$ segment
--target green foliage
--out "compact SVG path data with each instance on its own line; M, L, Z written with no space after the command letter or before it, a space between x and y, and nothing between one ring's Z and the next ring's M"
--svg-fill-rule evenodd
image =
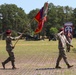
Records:
M57 34L58 32L57 28L52 27L51 29L50 27L50 34Z
M15 37L17 36L17 32L16 31L12 31L12 36Z
M31 10L27 15L22 8L17 7L17 5L13 4L3 4L1 5L0 6L0 14L1 15L2 15L3 18L1 18L1 16L0 15L0 25L0 31L4 31L3 32L7 30L8 28L16 31L23 32L25 29L25 34L29 33L27 34L32 34L35 30L36 29L38 24L34 19L35 15L39 12L40 9L36 8L37 9ZM63 27L63 25L65 22L69 22L69 21L73 22L73 23L76 28L76 7L74 10L72 7L66 6L65 7L61 6L57 5L59 6L55 6L53 3L49 3L49 7L47 15L47 20L44 25L45 28L43 30L45 34L43 34L49 36L50 34L50 28L55 27L57 30L61 27ZM42 31L41 33L43 33Z
M27 24L28 22L29 24L27 16L23 9L22 8L18 8L15 4L4 4L0 6L1 10L0 8L0 14L2 14L3 20L2 18L2 23L3 27L2 31L5 31L9 28L17 31L21 31L22 32L25 26L26 28Z

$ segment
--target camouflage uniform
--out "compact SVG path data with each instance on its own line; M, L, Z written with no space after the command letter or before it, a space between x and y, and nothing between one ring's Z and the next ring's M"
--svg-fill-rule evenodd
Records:
M71 33L68 33L66 36L67 39L70 44L71 44L72 40L73 37ZM67 43L66 50L68 52L70 52L70 47Z
M70 44L67 40L64 34L62 36L63 31L62 30L59 34L58 32L58 37L59 43L58 41L59 54L56 64L56 68L60 68L59 65L60 62L63 57L63 59L64 61L68 67L69 69L71 67L68 62L67 59L66 52L65 54L66 50L65 52L66 46L66 42L69 46Z
M15 59L13 51L13 47L14 48L12 44L12 40L15 39L17 39L21 37L21 35L15 38L10 36L8 36L6 38L6 50L8 53L9 57L3 62L2 63L3 68L5 69L5 64L9 62L10 61L11 61L12 67L12 69L15 69L15 63L14 65Z

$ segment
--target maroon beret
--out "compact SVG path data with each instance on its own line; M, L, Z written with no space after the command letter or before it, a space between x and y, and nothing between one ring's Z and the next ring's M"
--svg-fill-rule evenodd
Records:
M60 31L64 31L64 28L60 28L59 32Z
M11 32L11 30L7 30L6 33L6 34L10 34Z

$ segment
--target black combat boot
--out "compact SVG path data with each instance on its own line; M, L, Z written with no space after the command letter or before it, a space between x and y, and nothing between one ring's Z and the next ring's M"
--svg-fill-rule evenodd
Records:
M3 63L2 61L2 65L5 70L5 64L9 62L10 61L10 57L8 57Z
M68 69L69 68L73 67L73 65L68 65Z
M11 61L12 65L12 69L16 69L14 62L15 61Z
M61 69L61 67L59 66L57 66L54 68Z
M5 69L5 65L3 61L2 63L3 69Z

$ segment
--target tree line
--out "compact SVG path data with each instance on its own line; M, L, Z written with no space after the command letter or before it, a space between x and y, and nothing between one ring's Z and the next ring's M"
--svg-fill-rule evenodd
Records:
M4 4L0 5L0 33L4 32L8 29L10 29L14 31L14 33L17 32L21 32L21 34L24 30L25 34L34 35L34 32L37 26L37 23L34 19L33 21L32 20L39 11L41 9L35 8L37 9L32 10L27 14L26 15L26 11L24 11L20 6L20 8L16 6L18 5L13 4ZM49 36L54 33L57 33L60 28L63 27L64 23L67 22L72 22L74 25L74 33L76 33L76 8L74 8L67 6L59 6L59 5L57 6L52 3L49 3L49 7L47 15L47 21L44 25L43 29L39 35L45 36ZM32 23L30 22L32 21L33 22ZM53 33L52 31L53 29Z

